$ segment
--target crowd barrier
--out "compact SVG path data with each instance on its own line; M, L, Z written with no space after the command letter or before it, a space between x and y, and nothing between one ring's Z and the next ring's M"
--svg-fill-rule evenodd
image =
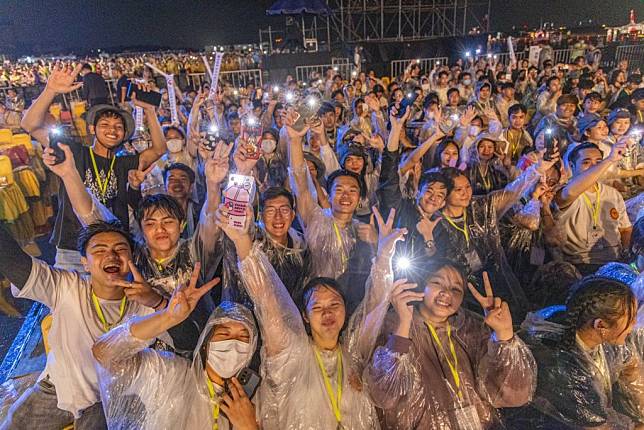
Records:
M615 57L615 61L618 62L622 60L629 60L629 70L644 69L644 44L640 44L638 45L626 45L617 47Z
M247 69L249 70L225 71L220 72L219 79L230 84L235 88L244 87L251 83L257 87L263 85L262 69ZM192 73L188 75L188 83L193 88L197 88L206 83L210 83L210 77L206 77L206 73Z
M307 82L313 78L314 74L320 76L324 76L327 69L332 68L335 72L340 74L347 79L354 77L352 73L354 69L353 64L349 64L348 58L346 62L318 65L314 65L296 66L295 71L296 80L300 81Z
M421 69L427 71L433 69L436 64L439 63L439 65L448 63L448 57L433 57L431 58L421 58L411 59L397 60L391 61L390 66L391 77L395 78L403 74L406 68L410 63L415 62L420 65Z

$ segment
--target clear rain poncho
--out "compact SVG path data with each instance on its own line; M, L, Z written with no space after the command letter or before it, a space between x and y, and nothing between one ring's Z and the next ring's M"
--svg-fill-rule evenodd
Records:
M580 428L604 426L611 429L632 429L635 422L644 423L644 375L640 367L639 376L632 380L626 380L623 374L633 356L633 352L628 345L632 340L627 341L627 346L617 346L602 344L592 349L587 349L578 337L572 341L567 338L571 335L566 319L565 306L555 306L528 315L522 325L521 335L529 346L536 360L539 374L537 388L532 406L533 410L530 419L531 427L538 430L547 430L555 427Z
M206 379L205 363L207 358L209 341L215 326L230 321L242 323L249 330L251 351L255 350L257 343L257 328L251 312L242 305L231 302L222 302L211 315L200 337L192 362L177 355L148 348L149 342L134 338L130 332L131 319L102 336L97 342L99 362L97 366L102 401L109 430L131 430L138 429L155 430L172 429L213 430L215 401L211 400ZM232 427L224 413L218 415L218 429L227 430ZM215 391L224 390L215 384Z
M374 340L371 322L361 310L356 311L348 326L344 340L339 343L339 351L319 351L314 345L306 331L300 312L260 248L256 244L250 255L238 264L240 273L248 293L253 301L263 340L261 373L264 380L259 392L262 400L261 423L263 429L296 430L304 429L327 430L340 429L324 384L324 379L316 358L316 349L326 372L334 394L338 392L338 355L342 358L341 400L339 407L343 429L379 429L376 411L360 381L361 372ZM366 302L375 308L370 315L382 314L382 303L377 296L369 294ZM377 316L371 320L380 320Z
M528 304L523 290L507 261L501 242L498 222L509 209L519 201L520 196L536 183L541 177L535 166L531 166L516 179L501 190L495 191L483 196L473 197L466 211L468 234L468 241L463 233L452 226L447 219L443 216L435 228L434 233L437 255L457 261L478 277L483 271L487 271L498 295L509 304L512 314L517 320L521 320L527 310ZM466 305L478 309L478 305L466 297ZM452 220L463 229L463 218Z
M365 383L376 405L383 409L383 427L390 429L459 430L475 430L492 428L500 422L496 408L520 406L530 401L536 384L536 369L534 358L525 344L517 336L506 342L494 341L489 329L478 316L462 308L449 319L462 395L458 396L449 365L419 313L415 310L409 338L390 335L386 344L378 347L373 355L373 360L365 373ZM379 344L385 342L384 336L392 332L397 323L397 315L390 310ZM446 329L437 327L435 332L446 350L450 355Z

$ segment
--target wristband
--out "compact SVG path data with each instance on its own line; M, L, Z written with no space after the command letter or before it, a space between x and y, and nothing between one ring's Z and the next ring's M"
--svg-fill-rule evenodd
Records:
M165 298L166 297L161 296L160 300L156 305L152 307L153 309L157 310L157 309L163 302Z

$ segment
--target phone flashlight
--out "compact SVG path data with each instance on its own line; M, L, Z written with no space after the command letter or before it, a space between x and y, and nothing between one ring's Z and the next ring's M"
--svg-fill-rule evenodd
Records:
M233 92L233 93L235 96L239 95L239 92L236 88Z
M247 125L251 126L255 126L257 123L257 119L253 116L248 116L246 121Z
M475 52L476 52L477 55L481 53L481 49L479 48L477 48Z
M403 271L407 270L412 267L411 266L411 262L409 258L405 256L399 256L396 261L396 265L397 269Z
M439 66L441 65L441 62L440 61L436 61L436 65Z
M274 86L273 87L273 91L274 93L278 93L280 91L280 87L276 85Z
M213 134L217 134L219 130L218 126L214 124L211 124L209 128L209 133Z
M285 100L289 103L293 102L293 101L295 97L293 93L294 92L288 91L285 95Z
M456 114L451 115L451 119L455 121L458 121L459 119L459 115L455 113Z
M487 56L488 60L490 58L492 58L492 54L490 53L488 53Z
M411 93L409 93L405 96L409 99L411 99L413 97L413 93L409 92Z
M314 97L309 97L306 102L309 108L313 109L316 108L316 107L318 103L317 99Z
M466 57L470 57L471 56L471 52L470 51L466 51L465 54Z

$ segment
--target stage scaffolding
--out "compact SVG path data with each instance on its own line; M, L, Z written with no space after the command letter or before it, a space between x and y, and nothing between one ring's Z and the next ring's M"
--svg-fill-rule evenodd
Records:
M490 27L490 0L326 0L333 13L328 19L332 42L339 41L350 43L373 41L402 41L425 40L434 38L466 35L475 32L488 32Z

